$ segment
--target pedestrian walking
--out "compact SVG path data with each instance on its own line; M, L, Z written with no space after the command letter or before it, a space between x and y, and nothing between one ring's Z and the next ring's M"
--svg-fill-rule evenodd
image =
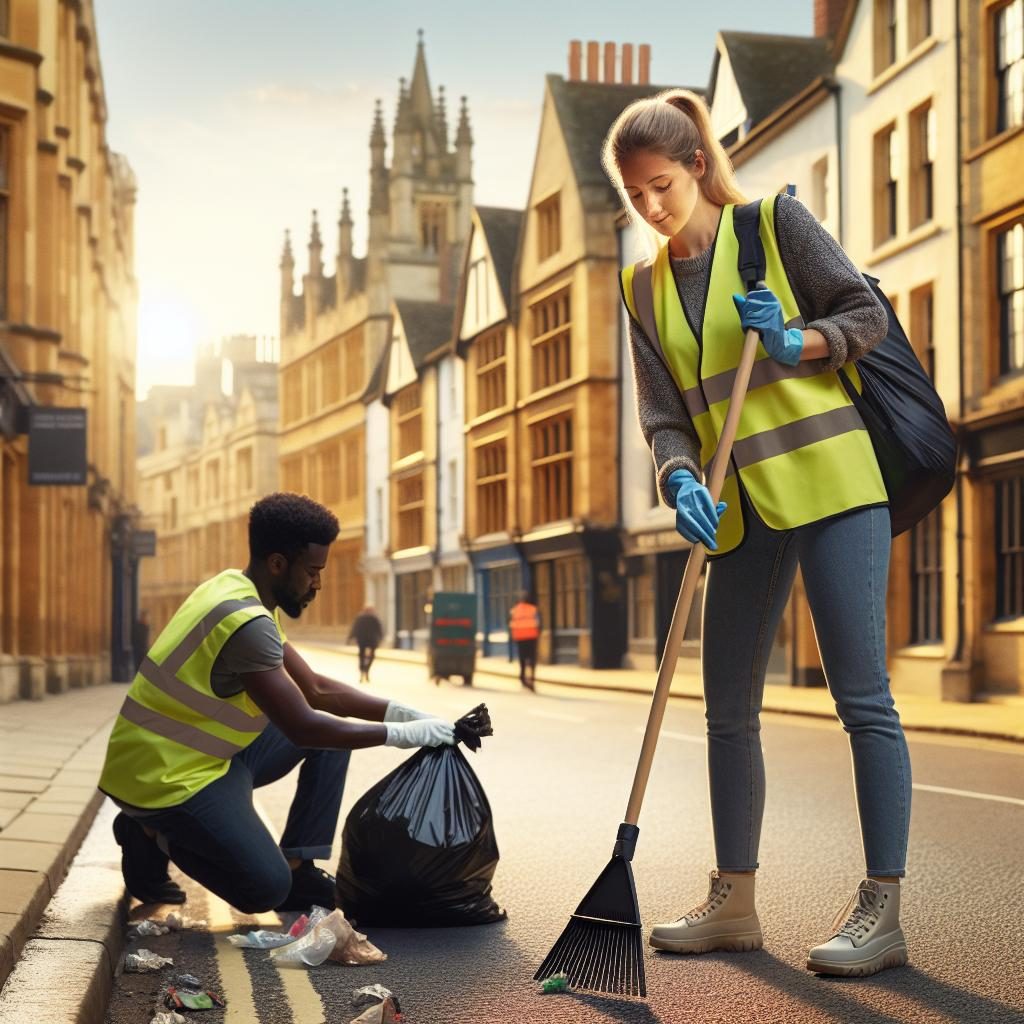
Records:
M339 525L332 512L305 496L277 492L261 499L251 508L248 525L250 560L245 571L228 569L199 585L178 609L143 661L113 727L98 787L121 807L113 831L122 849L122 868L128 892L143 902L183 902L186 894L168 876L168 861L244 913L336 906L334 879L312 863L330 857L351 750L382 745L407 748L454 743L454 725L394 701L378 698L314 672L287 639L279 612L297 620L316 596ZM298 782L280 844L273 839L253 805L253 789L276 781L301 764Z
M518 602L509 610L509 629L510 637L516 645L519 659L521 684L532 691L535 689L535 679L538 641L540 633L540 619L538 607L530 601L528 593L524 591L520 594Z
M604 145L604 165L636 227L652 242L652 257L622 271L640 424L653 455L661 497L676 513L677 531L709 551L703 618L702 657L712 821L717 864L707 897L675 921L653 927L650 945L675 952L758 949L763 943L754 897L765 789L759 718L767 660L798 566L802 574L827 682L850 742L866 873L823 942L808 953L807 969L824 974L863 975L905 963L908 953L898 917L909 830L911 777L908 749L889 688L885 654L885 596L891 537L886 492L867 431L839 378L839 370L869 352L887 333L887 314L842 249L797 200L782 194L760 205L759 231L766 255L766 286L743 295L733 214L744 201L701 98L682 89L632 103L615 122ZM702 481L719 437L747 329L757 329L761 340L721 502L716 505Z
M150 628L148 611L142 608L133 624L131 637L135 672L137 672L149 649Z
M374 659L376 650L383 638L383 626L372 605L367 605L353 621L348 638L349 643L354 639L358 647L358 657L360 676L360 682L369 683L369 671Z

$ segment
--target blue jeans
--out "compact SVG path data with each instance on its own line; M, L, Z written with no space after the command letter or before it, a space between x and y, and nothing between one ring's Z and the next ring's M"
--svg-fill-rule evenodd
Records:
M330 858L351 751L296 748L274 725L269 723L257 740L233 758L227 773L179 805L146 814L138 820L158 833L158 843L182 871L244 913L257 913L271 910L287 898L291 885L291 870L286 858L321 859ZM302 766L280 845L273 838L254 808L253 789L278 781L301 762Z
M759 720L768 657L799 565L802 575L827 683L851 746L858 811L868 875L904 876L911 804L911 771L906 741L889 688L885 642L885 602L891 538L887 507L864 509L787 532L771 532L747 507L745 540L739 549L709 564L704 599L702 658L707 723L710 794L716 855L719 871L756 870L765 794L765 779Z

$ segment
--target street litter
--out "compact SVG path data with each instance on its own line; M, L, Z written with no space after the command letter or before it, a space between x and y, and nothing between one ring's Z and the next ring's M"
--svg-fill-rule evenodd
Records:
M352 1006L356 1008L377 1003L389 998L395 998L391 990L378 983L370 984L353 990L351 1000Z
M292 925L288 933L292 938L296 938L302 935L308 930L310 918L307 914L302 914Z
M164 1005L173 1010L179 1010L183 1009L193 1011L217 1008L223 1008L226 1004L225 1000L217 994L211 991L179 989L173 985L167 987L164 998Z
M567 976L563 973L557 973L545 979L541 982L541 994L547 994L569 992L570 990Z
M174 984L177 988L192 991L196 991L202 989L202 982L195 976L187 973L177 975L174 980Z
M378 983L355 989L352 994L352 1004L355 1008L366 1007L364 1011L350 1022L350 1024L396 1024L402 1020L399 1001L390 990Z
M143 937L158 936L168 934L171 929L165 925L162 925L155 921L150 919L146 919L136 925L135 929L137 937Z
M421 749L372 787L355 804L345 822L337 874L337 898L344 912L361 925L410 927L482 924L499 921L507 916L491 896L492 881L499 857L490 807L481 784L459 746L446 745ZM473 750L493 731L486 707L482 704L456 722L456 738Z
M127 954L125 958L125 972L140 973L159 970L165 966L173 966L173 959L162 957L146 948L140 948L136 952Z
M158 1012L152 1019L150 1024L186 1024L186 1018L174 1011Z
M292 943L296 938L290 934L260 929L250 932L244 935L237 934L228 936L228 942L232 945L239 948L270 949Z
M352 1019L351 1024L401 1024L403 1019L402 1015L397 1009L394 1001L390 998L379 1004L368 1008L357 1017Z

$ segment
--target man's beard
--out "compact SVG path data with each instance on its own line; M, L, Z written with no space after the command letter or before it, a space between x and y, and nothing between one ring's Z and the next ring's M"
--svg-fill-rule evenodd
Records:
M316 595L312 592L302 597L297 597L285 588L275 589L273 596L277 604L290 618L298 619L305 607Z

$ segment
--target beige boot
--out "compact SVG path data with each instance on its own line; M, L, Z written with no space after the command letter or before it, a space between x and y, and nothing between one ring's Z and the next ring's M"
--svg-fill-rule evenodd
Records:
M908 959L906 942L899 923L900 887L899 883L884 883L866 878L834 921L832 939L810 950L806 966L808 970L823 974L843 976L867 976L888 968L902 966Z
M748 951L762 948L763 939L754 904L755 875L731 874L723 878L717 870L711 870L708 896L704 901L675 922L656 925L652 930L649 941L651 946L664 950L681 953L702 953L716 950Z

